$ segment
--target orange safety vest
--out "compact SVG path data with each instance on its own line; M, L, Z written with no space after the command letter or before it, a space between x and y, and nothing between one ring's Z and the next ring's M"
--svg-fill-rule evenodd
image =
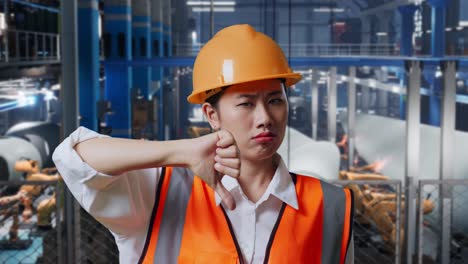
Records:
M183 169L167 167L163 169L156 195L156 199L145 245L139 263L243 263L244 261L230 221L222 206L216 206L214 191L198 177L190 177ZM299 209L297 210L283 203L277 220L267 246L264 263L321 263L325 264L344 263L351 237L353 212L353 196L351 190L340 188L315 178L292 174L298 198ZM182 177L171 177L173 170L181 170Z

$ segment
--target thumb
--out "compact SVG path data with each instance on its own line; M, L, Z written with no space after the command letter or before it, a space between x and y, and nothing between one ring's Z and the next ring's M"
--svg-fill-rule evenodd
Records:
M215 188L216 193L219 195L222 200L223 204L230 210L234 210L236 207L236 205L233 197L231 193L223 186L221 182L218 182Z

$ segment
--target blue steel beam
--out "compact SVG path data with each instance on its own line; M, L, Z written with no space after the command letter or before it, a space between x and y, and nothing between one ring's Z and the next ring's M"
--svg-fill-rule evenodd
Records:
M428 2L431 6L432 10L431 17L432 36L431 34L431 55L434 57L443 57L445 53L445 34L446 14L447 0L428 0Z
M112 136L116 137L131 138L131 102L132 72L130 64L108 64L104 63L104 69L106 78L105 87L105 99L111 102L113 111L116 114L107 116L106 120L108 125L112 128ZM106 0L104 8L104 24L105 34L108 34L110 40L111 46L110 54L108 54L107 61L119 60L128 61L132 61L132 9L130 0Z
M60 10L56 8L49 7L37 4L36 4L21 0L10 0L11 2L22 5L29 6L27 7L32 7L38 9L46 10L50 12L56 13L60 13Z
M445 49L446 33L445 35L446 14L447 0L428 0L428 2L431 6L432 10L431 19L431 26L432 30L431 37L431 57L443 57L445 54ZM431 125L440 126L440 120L441 100L440 95L443 88L442 80L439 78L428 78L431 84L431 89L432 93L429 97L429 122Z
M164 57L164 47L163 14L163 0L151 0L151 37L153 52L151 57L153 60L159 58ZM164 129L165 119L163 99L164 97L164 92L161 88L163 79L163 68L155 66L156 67L152 67L152 85L150 93L152 96L156 96L158 99L158 106L157 110L158 120L158 137L160 140L164 140Z
M79 45L78 49L79 59L79 109L81 118L80 125L88 128L97 131L98 127L98 117L97 103L101 96L99 86L99 36L98 29L99 7L99 0L90 0L86 1L78 1L78 39Z
M362 10L361 15L370 15L378 13L387 10L395 10L397 7L417 3L417 1L415 0L395 0L391 1L384 1L383 4L377 6Z
M150 5L149 0L132 0L132 38L135 40L133 50L136 53L132 54L132 58L150 59L152 54L151 45L151 28ZM142 95L147 99L150 90L151 82L151 68L147 66L142 68L133 68L133 85L132 89L139 89Z
M400 31L401 29L400 46L400 55L405 56L412 56L412 37L414 30L414 14L418 7L414 5L406 5L398 7L398 9L401 15L401 24Z
M376 66L403 67L406 60L407 61L422 61L424 66L439 66L441 61L458 61L460 68L468 67L468 58L458 57L445 57L441 58L421 57L293 57L289 60L292 67L305 66ZM189 67L193 66L196 57L160 57L162 58L142 59L136 59L131 61L127 60L121 60L117 59L101 62L105 65L117 65L140 66L165 67Z

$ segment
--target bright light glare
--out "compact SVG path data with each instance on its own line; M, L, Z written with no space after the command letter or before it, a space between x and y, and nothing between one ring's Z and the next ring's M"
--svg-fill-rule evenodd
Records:
M211 4L211 2L209 1L187 1L187 5L190 6L210 6ZM213 5L218 6L233 6L237 3L234 1L215 1L214 0Z
M322 7L318 8L314 8L314 12L318 12L322 13L327 12L344 12L344 8L331 8L325 7Z
M235 10L235 8L233 7L214 7L213 10L213 12L234 12ZM211 8L209 7L193 7L192 10L192 12L210 12L211 10Z
M460 21L459 22L459 26L464 27L468 27L468 21L464 20Z
M55 97L53 92L48 90L43 93L45 93L44 100L49 101L53 99L56 99L56 97Z
M36 102L36 97L32 96L26 96L23 91L22 93L21 90L18 94L18 106L21 107L32 105L34 105Z

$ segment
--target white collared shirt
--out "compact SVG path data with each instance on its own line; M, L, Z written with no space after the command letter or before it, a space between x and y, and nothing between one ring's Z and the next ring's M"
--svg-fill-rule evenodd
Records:
M109 229L115 238L120 254L120 263L137 263L139 259L144 246L147 234L161 169L150 169L131 171L118 176L109 176L95 170L82 160L73 148L76 144L89 139L103 136L81 126L61 143L56 149L53 155L53 159L58 170L74 196L83 208ZM223 177L222 182L233 195L237 205L234 211L226 210L242 252L243 256L247 263L263 263L264 256L269 238L274 226L283 202L298 210L298 203L295 188L288 170L281 160L266 191L257 203L250 202L242 191L237 181L230 177ZM351 243L346 260L346 264L353 263L353 248ZM192 171L179 169L172 173L188 173L192 175ZM216 195L216 202L220 204L220 199Z
M283 202L297 210L298 208L298 202L294 184L286 167L283 161L281 160L270 183L261 198L255 203L251 202L243 192L237 180L228 176L222 177L222 182L226 189L231 192L236 203L236 210L225 210L233 226L233 229L246 263L263 263L268 242L277 219ZM218 206L221 202L220 197L216 193L215 199Z

